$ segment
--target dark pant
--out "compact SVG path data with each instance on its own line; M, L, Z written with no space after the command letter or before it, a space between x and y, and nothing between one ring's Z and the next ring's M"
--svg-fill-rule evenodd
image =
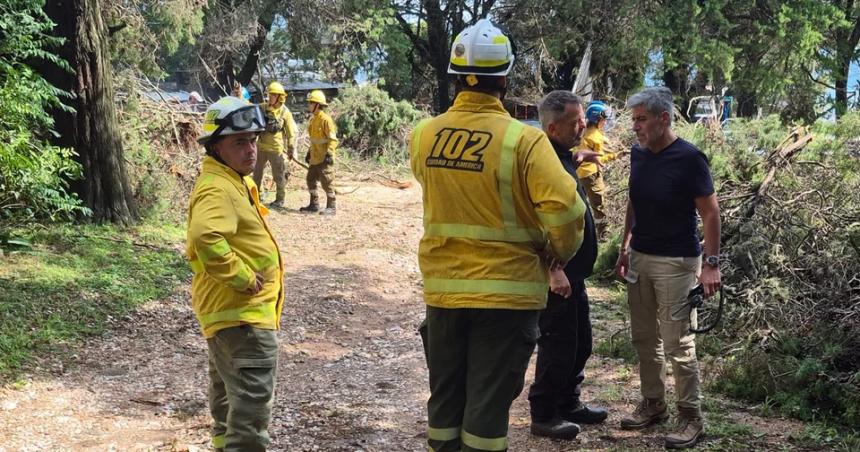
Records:
M529 397L532 420L545 423L563 412L572 410L578 406L586 362L592 353L592 330L589 313L589 305L584 281L571 281L572 295L567 299L553 293L549 294L547 308L541 313L539 321L540 333L534 383L530 386Z
M507 451L507 435L510 405L523 389L525 373L538 336L538 310L462 309L447 309L427 307L426 318L420 329L429 371L430 395L428 402L428 444L435 452L452 451Z

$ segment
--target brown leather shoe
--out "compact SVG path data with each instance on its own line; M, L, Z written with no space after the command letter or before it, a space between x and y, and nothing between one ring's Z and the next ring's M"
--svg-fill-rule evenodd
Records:
M665 421L669 416L666 403L661 399L646 399L641 400L632 415L621 420L621 429L636 430L643 429L651 425Z
M679 408L678 426L677 430L669 434L665 438L665 447L671 449L682 449L694 447L700 441L704 431L704 422L700 410L695 408Z

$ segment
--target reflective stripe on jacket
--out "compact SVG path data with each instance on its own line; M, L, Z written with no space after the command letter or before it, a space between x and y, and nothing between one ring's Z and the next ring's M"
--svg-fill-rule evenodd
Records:
M334 160L335 156L335 151L339 141L336 134L336 126L333 120L327 113L320 109L311 118L308 125L308 131L310 142L310 158L309 163L312 165L317 165L324 162L327 153L331 155Z
M278 329L284 299L283 264L278 247L263 217L269 213L260 203L257 188L250 177L241 177L230 168L207 156L203 162L201 173L196 182L190 201L186 253L194 274L192 285L192 305L205 337L210 338L219 330L246 323L262 329ZM262 273L265 285L257 295L249 295L243 292L255 284L255 273Z
M285 140L286 142L286 149L294 149L296 144L296 139L298 134L297 127L292 114L286 106L282 104L273 107L267 104L260 104L260 107L266 112L267 116L271 116L282 123L282 127L280 131L273 133L265 131L260 134L257 143L258 151L281 153L285 150Z
M563 264L572 257L582 242L585 205L577 194L575 181L562 167L549 141L543 132L511 118L496 97L469 91L460 93L448 112L420 123L412 134L410 150L412 171L423 188L424 234L419 246L419 263L424 279L425 302L429 305L444 308L540 309L545 306L547 293L547 259L554 258Z

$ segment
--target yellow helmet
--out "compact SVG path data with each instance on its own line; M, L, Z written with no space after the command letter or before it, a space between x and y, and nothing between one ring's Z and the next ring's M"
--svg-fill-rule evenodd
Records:
M514 56L511 41L494 25L487 19L482 19L473 25L465 29L455 37L452 46L449 63L448 73L466 75L473 74L482 75L503 76L509 74L514 62Z
M313 102L317 103L321 105L327 105L325 94L320 90L313 90L308 94L307 98L307 102Z
M228 96L220 99L208 107L205 114L203 128L203 133L198 139L198 143L205 144L214 137L249 132L261 132L265 130L266 121L265 116L259 106L248 103L236 97Z
M272 81L268 86L267 89L267 93L270 94L274 94L285 95L287 94L282 84L276 81Z

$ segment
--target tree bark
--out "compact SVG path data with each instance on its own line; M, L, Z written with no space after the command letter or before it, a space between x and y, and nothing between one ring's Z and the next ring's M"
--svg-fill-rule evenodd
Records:
M449 61L452 38L467 25L463 21L463 11L466 7L466 2L462 0L442 2L438 0L420 0L419 22L423 20L427 28L427 39L423 38L413 30L414 22L411 17L408 21L402 12L396 11L395 16L401 30L411 42L419 60L429 63L433 68L436 81L435 102L436 112L445 112L451 104L450 92L451 88L450 77L447 72ZM496 0L485 0L473 4L473 8L469 8L470 13L479 12L473 15L473 21L477 21L477 18L486 16L494 4Z
M437 84L436 97L436 104L437 110L441 113L447 111L450 105L450 96L449 92L450 88L449 77L447 70L449 61L450 43L451 38L448 34L444 15L439 0L429 0L425 2L428 39L428 43L433 43L433 45L428 46L430 51L429 58L435 71Z
M277 2L272 2L265 7L258 20L257 34L254 39L250 44L248 54L242 67L236 75L236 80L244 86L250 83L257 69L261 51L266 42L266 38L274 21L275 15L275 7Z
M671 90L674 95L678 97L678 103L681 113L689 120L686 112L690 98L689 87L689 66L682 64L664 72L663 77L664 84Z
M835 95L835 111L837 119L844 115L848 108L848 81L851 62L854 61L857 47L860 40L860 12L857 11L853 0L849 0L843 4L839 1L837 4L843 11L845 15L845 19L852 24L850 29L839 29L836 34L836 71L834 75Z
M63 71L46 62L40 69L41 74L56 87L71 93L74 97L63 102L74 109L73 113L57 109L53 113L56 129L60 136L54 140L56 145L73 148L83 169L83 179L72 183L71 187L92 211L91 220L100 223L108 222L125 225L135 222L138 218L137 206L126 169L118 119L115 108L112 75L107 43L107 29L102 19L99 0L49 0L44 7L45 12L56 24L54 34L66 40L59 54L70 64L75 73Z

